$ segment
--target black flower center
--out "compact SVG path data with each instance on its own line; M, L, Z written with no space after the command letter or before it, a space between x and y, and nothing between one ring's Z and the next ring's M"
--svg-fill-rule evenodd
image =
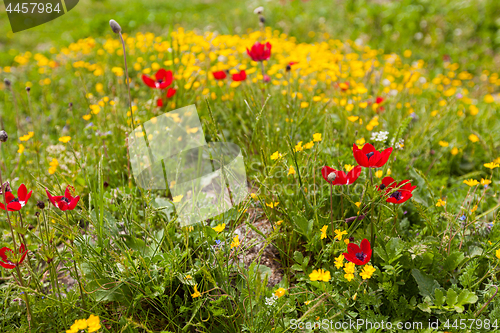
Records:
M161 84L163 81L162 79L158 79L157 82Z
M403 196L402 195L400 191L394 191L396 192L392 193L390 197L394 198L398 201L402 199Z
M17 198L16 198L12 200L11 203L13 202L17 202L21 201Z
M369 152L371 153L367 153L366 155L368 159L369 160L374 154L374 152Z
M359 252L355 254L356 258L360 260L360 261L364 261L367 256L367 255L362 252Z
M68 198L64 197L63 198L62 196L61 201L63 201L67 203L71 202L70 201Z
M382 184L378 187L382 190L386 188L386 185L384 184Z

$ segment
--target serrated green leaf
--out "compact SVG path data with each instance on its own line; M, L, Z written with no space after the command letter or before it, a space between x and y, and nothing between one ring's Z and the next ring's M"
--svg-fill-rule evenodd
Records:
M443 305L445 300L444 294L442 290L438 288L439 289L435 289L435 295L434 304L439 307Z
M435 289L440 287L439 283L431 277L421 272L417 269L412 269L412 274L416 281L418 285L419 291L422 296L427 296L432 297L430 296L434 294Z
M457 294L454 289L450 288L447 292L446 301L447 305L451 307L457 304Z
M460 294L458 295L457 302L458 305L468 304L472 304L476 302L477 302L478 298L475 294L475 293L465 289L466 290L462 290Z

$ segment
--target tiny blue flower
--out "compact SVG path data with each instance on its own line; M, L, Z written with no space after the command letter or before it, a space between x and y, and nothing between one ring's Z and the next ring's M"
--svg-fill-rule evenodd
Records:
M215 239L215 241L218 246L221 242L221 241L217 239L216 241Z
M462 215L462 216L458 218L462 221L466 220L466 216L464 215Z

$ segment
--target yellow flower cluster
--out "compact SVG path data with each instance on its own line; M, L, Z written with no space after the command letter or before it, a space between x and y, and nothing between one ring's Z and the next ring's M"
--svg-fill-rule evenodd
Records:
M92 314L91 314L88 319L81 319L75 320L74 324L71 326L69 330L66 330L66 333L78 333L82 330L86 330L90 333L98 331L101 328L100 321L99 317Z

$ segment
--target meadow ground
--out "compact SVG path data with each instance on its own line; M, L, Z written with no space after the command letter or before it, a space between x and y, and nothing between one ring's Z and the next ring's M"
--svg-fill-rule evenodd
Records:
M6 19L0 22L0 122L0 184L4 183L1 199L0 242L0 332L289 332L319 329L327 331L414 331L483 332L499 331L500 228L498 191L500 78L496 72L500 42L500 5L494 1L281 1L174 1L84 1L69 13L45 25L13 35ZM160 142L163 150L187 142L229 142L241 149L249 195L227 212L185 226L182 205L193 199L195 191L180 191L181 182L168 177L163 189L146 189L134 172L148 164L148 153L138 159L135 144L144 141L149 148ZM184 136L146 130L164 121ZM108 20L118 20L126 49L127 71L120 36L112 31ZM178 167L170 164L159 169L159 176L174 174ZM177 109L195 104L201 123L193 122L194 109Z

